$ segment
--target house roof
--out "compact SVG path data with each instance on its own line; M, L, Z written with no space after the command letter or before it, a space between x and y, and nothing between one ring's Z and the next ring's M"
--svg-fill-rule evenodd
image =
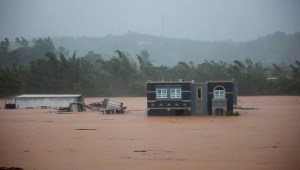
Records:
M192 80L190 81L183 80L181 81L149 81L146 83L163 83L167 84L178 83L185 83L200 84L215 83L234 83L234 81L232 80L220 80L210 81L206 81L201 83L197 83Z
M191 83L194 81L149 81L146 83L164 83L168 84L173 83Z
M21 95L15 97L17 98L61 98L74 97L78 97L83 95L80 94L25 94Z
M216 80L214 81L206 81L206 83L234 83L234 80Z

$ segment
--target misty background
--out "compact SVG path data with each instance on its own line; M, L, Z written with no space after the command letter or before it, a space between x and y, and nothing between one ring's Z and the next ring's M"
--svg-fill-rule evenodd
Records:
M208 41L222 41L226 40L241 41L253 40L259 37L279 31L285 32L286 34L298 32L300 28L299 16L300 16L300 0L189 0L25 0L0 0L0 38L2 39L6 37L12 39L16 37L22 36L28 39L40 37L58 37L65 36L80 37L84 36L93 37L102 37L109 34L116 35L124 34L130 31L139 33L172 38L186 39Z

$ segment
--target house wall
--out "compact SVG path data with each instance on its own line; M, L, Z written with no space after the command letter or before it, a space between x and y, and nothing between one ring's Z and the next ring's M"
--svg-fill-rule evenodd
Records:
M150 116L160 115L164 116L175 115L224 115L228 112L233 112L233 105L237 105L237 85L231 81L214 81L210 82L203 83L183 82L147 82L147 115ZM156 89L159 88L170 89L180 87L182 90L182 99L170 99L170 92L168 89L167 99L156 99ZM218 86L222 86L225 90L225 99L214 99L214 88ZM198 98L197 89L201 87L201 99ZM224 112L221 114L216 112L220 110Z
M207 84L203 83L195 83L197 84L192 84L192 91L191 95L192 101L192 115L207 115ZM198 99L198 88L201 88L201 99ZM198 110L200 109L196 107L199 107L199 102L201 102L201 111Z
M232 112L233 111L234 95L234 83L230 81L226 82L227 81L223 82L219 81L221 82L207 82L208 86L208 104L207 102L208 109L208 115L212 115L213 113L213 101L212 103L213 97L213 93L214 89L216 86L220 86L224 87L226 92L225 93L226 98L227 102L227 107L226 111L228 112ZM220 102L215 102L218 103Z
M147 109L148 107L147 114L149 116L157 116L184 115L191 115L191 82L148 82L147 85ZM158 88L163 88L168 89L167 92L167 96L169 96L165 99L160 99L156 98L156 89ZM173 88L181 88L181 98L179 99L174 99L170 98L170 89Z
M41 106L54 107L68 107L70 103L75 102L81 102L79 101L82 100L77 97L65 97L61 98L57 97L49 98L40 97L34 98L35 97L28 98L26 97L22 98L18 98L18 96L15 100L16 106L18 108L29 108L27 107L40 108Z
M233 105L237 105L237 101L238 91L238 86L235 82L233 85Z

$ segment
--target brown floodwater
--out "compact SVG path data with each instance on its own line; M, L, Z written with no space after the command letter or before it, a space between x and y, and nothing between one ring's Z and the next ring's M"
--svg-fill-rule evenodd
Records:
M200 116L186 117L149 117L145 116L146 104L146 97L114 98L123 102L128 110L125 114L107 115L91 111L67 114L56 114L56 110L50 109L24 109L8 110L0 109L0 167L19 167L30 170L77 169L103 169L108 170L123 169L127 170L154 169L231 169L300 169L300 96L267 96L244 97L238 96L238 105L247 108L257 108L248 110L237 110L241 116L233 117ZM100 102L103 98L85 98L85 103ZM4 100L0 100L0 105L3 109Z

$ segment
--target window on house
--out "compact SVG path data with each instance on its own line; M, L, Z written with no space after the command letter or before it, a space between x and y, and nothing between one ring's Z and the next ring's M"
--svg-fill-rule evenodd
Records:
M225 91L224 87L220 86L217 86L214 90L214 98L225 98Z
M156 90L156 98L161 99L167 98L167 89L159 88L157 89Z
M170 91L171 98L181 98L181 88L172 88Z
M201 88L197 88L197 98L200 99L202 98L202 89Z

